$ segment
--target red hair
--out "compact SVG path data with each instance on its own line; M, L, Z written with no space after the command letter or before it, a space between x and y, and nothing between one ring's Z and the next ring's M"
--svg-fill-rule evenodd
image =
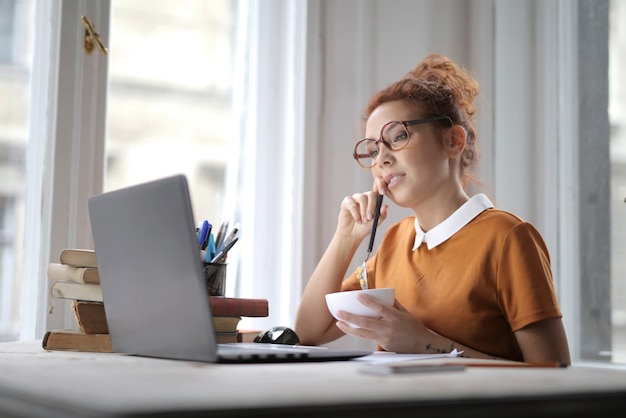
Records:
M428 56L403 78L380 91L371 98L366 109L366 120L377 107L388 102L402 100L411 101L427 112L421 117L446 116L452 120L453 124L462 126L467 133L466 146L461 159L461 173L464 178L469 177L469 170L475 163L477 158L476 143L476 130L474 126L474 119L476 111L474 100L479 92L478 82L465 70L443 55L435 54Z

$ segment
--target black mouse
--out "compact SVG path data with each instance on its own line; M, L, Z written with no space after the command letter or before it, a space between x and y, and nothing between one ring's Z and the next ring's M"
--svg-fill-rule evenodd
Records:
M281 344L292 345L299 344L300 342L299 338L295 332L291 329L287 327L281 326L277 326L262 332L255 338L254 342L261 343Z

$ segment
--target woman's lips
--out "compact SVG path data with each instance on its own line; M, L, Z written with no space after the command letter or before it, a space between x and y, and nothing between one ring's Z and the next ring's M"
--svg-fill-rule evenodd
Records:
M384 180L386 184L387 184L389 189L393 188L401 179L404 175L405 174L397 173L391 173L384 177Z

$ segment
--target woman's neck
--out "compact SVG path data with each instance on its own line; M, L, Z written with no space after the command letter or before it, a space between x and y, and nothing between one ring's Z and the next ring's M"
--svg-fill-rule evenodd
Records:
M446 190L439 190L436 194L421 202L414 210L421 228L426 232L441 223L451 215L465 203L469 200L469 197L460 186Z

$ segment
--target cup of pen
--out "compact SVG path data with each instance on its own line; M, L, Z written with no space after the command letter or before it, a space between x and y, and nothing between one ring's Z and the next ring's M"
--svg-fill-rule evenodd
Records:
M213 262L208 263L203 263L203 271L206 281L208 291L211 296L225 296L225 290L227 267L227 263Z

